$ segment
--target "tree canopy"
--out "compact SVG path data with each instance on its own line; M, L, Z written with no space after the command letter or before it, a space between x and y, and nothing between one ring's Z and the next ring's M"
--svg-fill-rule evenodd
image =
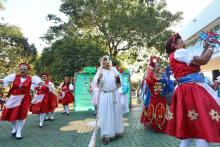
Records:
M37 60L35 68L38 73L44 72L48 72L53 78L53 80L58 81L60 81L65 76L73 76L75 72L79 71L83 69L83 67L90 66L96 66L99 62L99 57L100 59L103 55L107 54L101 47L96 44L89 41L83 40L85 41L74 39L69 37L65 37L61 39L56 41L51 47L47 48L44 49L42 54L40 58Z
M32 44L31 46L28 42L28 41L23 35L20 30L20 28L6 24L0 24L0 70L1 75L0 76L2 76L11 72L17 71L16 70L18 66L16 65L21 62L26 62L30 63L34 61L36 57L37 53L37 51L34 45Z
M121 52L126 51L131 49L134 51L140 48L145 48L149 49L153 47L157 49L162 52L164 47L165 40L170 36L172 32L169 28L181 19L181 11L173 14L166 9L166 2L163 0L64 0L60 8L60 11L67 15L69 19L68 22L62 22L62 20L54 15L48 15L48 20L53 20L56 25L52 26L44 37L48 42L52 41L57 38L64 36L73 36L77 38L90 40L95 42L101 45L111 56L115 57Z

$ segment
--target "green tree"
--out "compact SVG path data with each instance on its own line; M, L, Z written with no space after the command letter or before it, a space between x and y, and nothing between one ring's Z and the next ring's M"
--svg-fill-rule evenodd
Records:
M36 59L37 53L36 49L34 45L29 45L28 40L25 38L20 30L20 28L6 24L0 24L0 70L0 76L2 76L11 72L12 72L16 71L17 67L17 64L20 62L26 62L31 63Z
M166 5L165 0L156 1L152 0L64 0L60 8L61 12L62 12L68 16L69 20L68 22L62 22L62 20L54 15L48 15L48 20L52 20L57 24L54 26L52 26L44 37L48 41L53 41L55 38L67 35L76 37L82 39L89 39L96 42L106 49L111 56L115 57L121 52L126 51L131 49L136 50L144 47L148 49L153 47L163 52L164 44L165 40L170 36L172 31L168 29L175 23L181 19L181 13L180 12L173 14L166 9Z
M73 76L75 72L79 71L83 69L83 67L90 66L94 66L98 64L99 62L99 58L106 54L106 53L101 47L94 43L89 41L84 40L84 41L71 38L72 37L65 37L61 39L56 41L52 46L43 50L41 57L37 60L35 68L38 73L45 72L49 72L52 77L54 81L60 81L66 75Z

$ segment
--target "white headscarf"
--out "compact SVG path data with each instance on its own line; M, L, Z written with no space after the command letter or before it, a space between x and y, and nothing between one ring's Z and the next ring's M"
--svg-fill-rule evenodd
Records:
M100 59L100 64L102 68L103 66L103 60L106 59L107 59L107 62L110 68L112 67L112 60L110 56L106 55L104 56Z
M118 71L116 69L112 67L112 60L110 56L108 55L107 55L103 56L103 57L99 59L100 65L100 66L95 76L94 77L94 81L92 82L97 83L97 81L101 73L104 73L102 72L103 68L103 60L106 59L107 59L107 63L109 64L110 69L115 75L119 75Z

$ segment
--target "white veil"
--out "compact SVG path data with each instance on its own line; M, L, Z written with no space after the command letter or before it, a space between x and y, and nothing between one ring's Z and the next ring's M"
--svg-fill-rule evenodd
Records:
M106 55L104 56L103 57L99 59L100 65L99 70L98 68L97 72L94 77L93 82L95 84L97 84L98 79L100 74L104 73L103 72L103 65L102 62L103 64L103 59L105 59L106 57L107 61L108 65L109 63L110 69L116 76L119 75L119 74L116 68L114 67L112 67L112 61L110 57L111 56Z

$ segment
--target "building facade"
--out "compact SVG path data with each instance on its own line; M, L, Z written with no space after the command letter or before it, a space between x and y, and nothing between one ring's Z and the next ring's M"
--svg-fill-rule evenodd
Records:
M200 41L199 43L198 40L193 46L193 44L198 38L198 33L201 31L207 32L208 31L212 31L217 33L220 34L220 0L213 0L213 2L208 5L204 10L180 30L180 33L185 41L190 52L195 55L201 55L201 54L203 50L203 46ZM206 76L213 80L218 76L220 76L219 69L220 71L220 46L218 46L216 52L212 57L208 64L201 66L201 70L205 75Z

